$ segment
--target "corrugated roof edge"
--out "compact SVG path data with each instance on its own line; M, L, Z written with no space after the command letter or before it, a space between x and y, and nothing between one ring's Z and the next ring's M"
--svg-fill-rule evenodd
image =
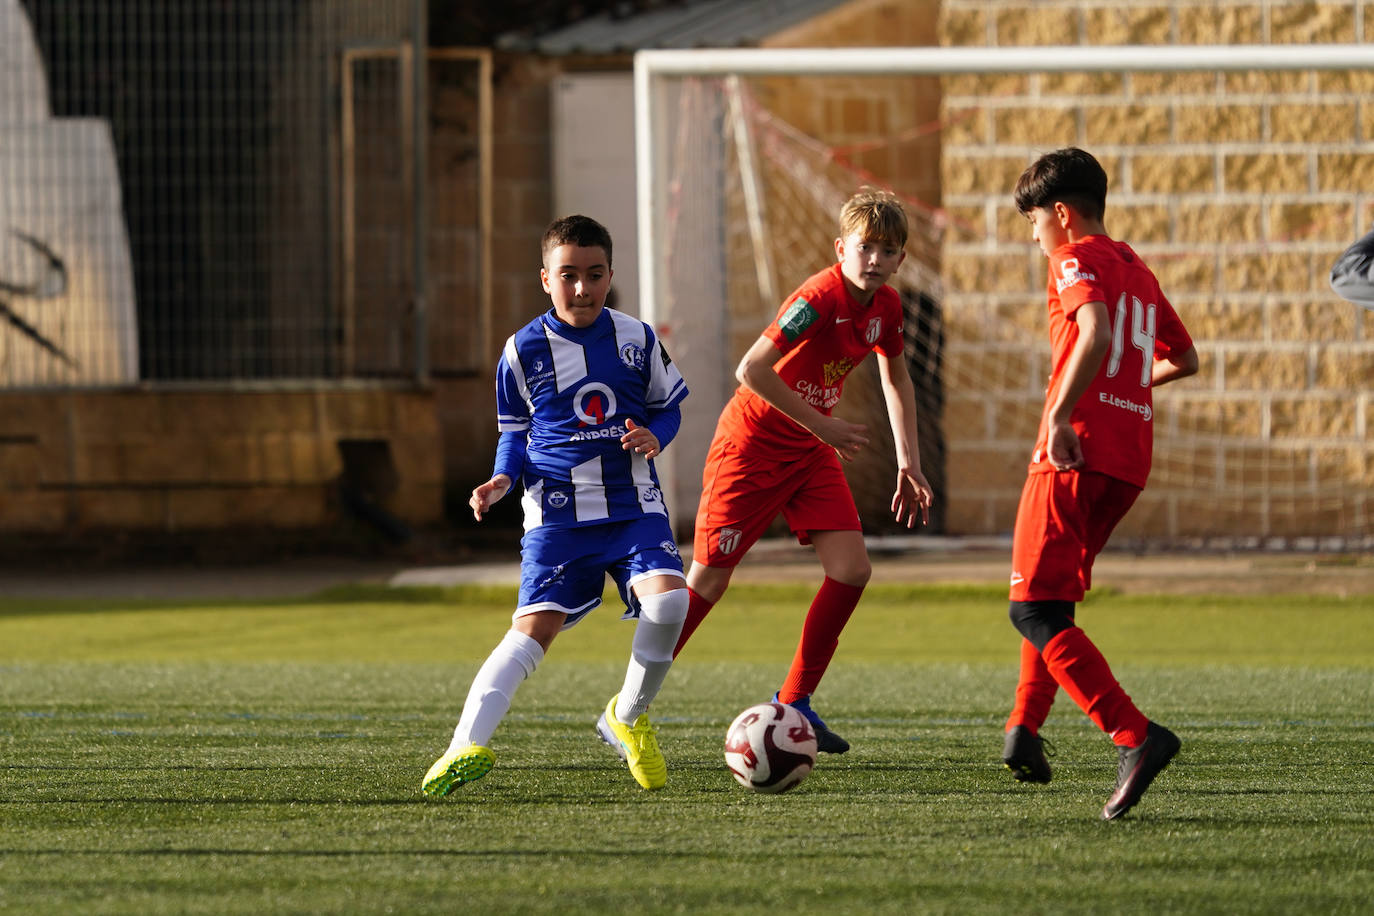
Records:
M597 55L627 53L647 49L754 46L767 37L844 4L847 0L697 0L653 9L623 17L604 12L576 23L537 35L509 33L499 36L494 44L498 50L561 56L580 54Z

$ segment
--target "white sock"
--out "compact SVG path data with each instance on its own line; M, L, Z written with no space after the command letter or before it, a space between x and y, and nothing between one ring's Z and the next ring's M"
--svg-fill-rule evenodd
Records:
M490 654L473 680L449 749L450 753L471 744L487 746L495 730L509 709L515 692L522 681L532 674L545 655L537 640L515 630L509 630Z
M668 592L639 597L641 612L637 622L632 644L631 658L615 710L616 717L623 723L632 725L645 712L659 691L672 663L674 650L687 614L689 598L687 589L680 588Z

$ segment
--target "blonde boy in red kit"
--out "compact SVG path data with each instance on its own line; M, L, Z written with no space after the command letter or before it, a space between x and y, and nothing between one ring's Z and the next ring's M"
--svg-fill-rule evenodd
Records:
M1112 820L1128 812L1179 750L1180 741L1170 730L1148 720L1120 687L1105 659L1074 619L1075 605L1090 587L1092 562L1146 483L1152 458L1152 388L1198 372L1198 356L1189 335L1149 269L1126 244L1110 239L1103 227L1107 174L1090 154L1071 147L1043 155L1020 176L1014 194L1015 205L1031 222L1035 239L1049 259L1048 302L1052 370L1045 407L1014 529L1009 617L1022 636L1020 676L1013 710L1007 723L1002 761L1019 781L1050 782L1051 775L1039 733L1060 686L1111 739L1118 749L1118 785L1101 812L1104 819Z
M813 276L784 301L776 317L746 353L735 373L741 386L724 409L707 457L695 530L693 561L688 575L689 611L677 647L678 652L726 590L735 567L780 512L802 544L812 544L826 576L807 614L795 657L775 699L796 706L813 723L821 752L844 753L850 745L827 727L809 703L837 648L839 635L855 608L871 573L858 513L839 461L852 461L868 442L865 427L831 415L847 376L872 351L876 351L897 457L897 479L891 507L898 521L926 523L933 494L920 469L913 385L905 363L900 296L885 283L903 261L908 222L896 196L864 188L843 206L835 248L837 263Z

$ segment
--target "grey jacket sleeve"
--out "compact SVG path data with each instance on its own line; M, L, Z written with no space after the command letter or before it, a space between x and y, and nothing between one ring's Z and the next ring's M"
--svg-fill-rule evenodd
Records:
M1335 262L1330 272L1330 284L1333 290L1347 300L1369 309L1374 309L1374 229L1345 250Z

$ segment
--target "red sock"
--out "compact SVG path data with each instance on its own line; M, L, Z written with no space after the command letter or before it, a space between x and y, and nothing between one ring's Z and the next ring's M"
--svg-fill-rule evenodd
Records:
M673 657L676 658L690 637L714 606L714 602L709 602L689 588L689 604L686 618L676 645L673 651Z
M780 702L789 703L812 694L823 676L837 648L840 634L855 609L863 591L863 587L850 585L836 581L827 576L812 603L805 620L801 637L789 671L778 693Z
M1043 654L1046 665L1056 681L1091 719L1119 745L1135 747L1145 741L1148 720L1136 707L1114 677L1105 659L1080 627L1072 627L1057 634L1046 644Z
M1024 726L1037 735L1049 713L1059 687L1040 653L1030 641L1022 639L1020 650L1020 671L1013 709L1004 730L1008 731L1017 726Z

